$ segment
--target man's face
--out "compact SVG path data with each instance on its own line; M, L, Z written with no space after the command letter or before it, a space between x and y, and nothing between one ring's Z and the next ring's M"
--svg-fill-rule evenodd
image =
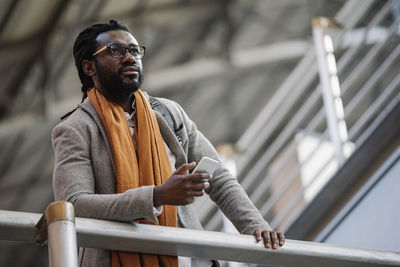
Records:
M125 56L119 59L111 56L110 51L107 49L102 52L94 56L94 60L97 78L101 88L97 88L107 97L116 100L126 98L132 93L140 89L143 81L143 68L141 59L135 59L127 50ZM125 46L134 45L138 45L137 40L128 32L121 30L116 30L114 31L109 31L101 34L96 38L97 44L97 50L109 44L117 44Z

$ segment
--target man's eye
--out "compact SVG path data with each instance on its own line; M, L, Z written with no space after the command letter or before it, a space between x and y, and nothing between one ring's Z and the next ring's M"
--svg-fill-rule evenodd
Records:
M119 55L121 53L120 50L121 49L115 48L111 48L110 51L112 55Z
M137 48L130 48L129 51L132 55L136 55L139 54L139 49Z

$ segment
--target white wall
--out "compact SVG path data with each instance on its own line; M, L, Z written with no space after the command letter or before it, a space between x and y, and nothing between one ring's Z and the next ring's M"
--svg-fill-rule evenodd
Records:
M348 206L339 214L327 228L321 241L332 244L370 249L400 251L400 152L399 147L389 160L373 175L371 179L350 202Z

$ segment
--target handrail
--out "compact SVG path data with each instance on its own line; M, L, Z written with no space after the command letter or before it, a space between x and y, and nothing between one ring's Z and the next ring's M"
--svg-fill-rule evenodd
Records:
M253 236L226 233L137 224L133 224L83 218L75 218L78 246L150 253L185 256L193 256L206 258L262 264L266 264L270 266L344 266L372 266L400 266L400 254L395 252L368 250L344 247L320 243L290 240L286 240L285 246L275 250L265 249L261 243L256 243ZM32 242L37 234L36 223L40 220L41 214L0 210L0 240Z

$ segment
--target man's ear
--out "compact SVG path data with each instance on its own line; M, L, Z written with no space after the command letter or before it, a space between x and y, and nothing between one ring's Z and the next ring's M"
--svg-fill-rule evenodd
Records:
M82 67L85 74L91 77L95 75L96 73L96 68L94 62L95 61L89 60L83 60L82 63Z

